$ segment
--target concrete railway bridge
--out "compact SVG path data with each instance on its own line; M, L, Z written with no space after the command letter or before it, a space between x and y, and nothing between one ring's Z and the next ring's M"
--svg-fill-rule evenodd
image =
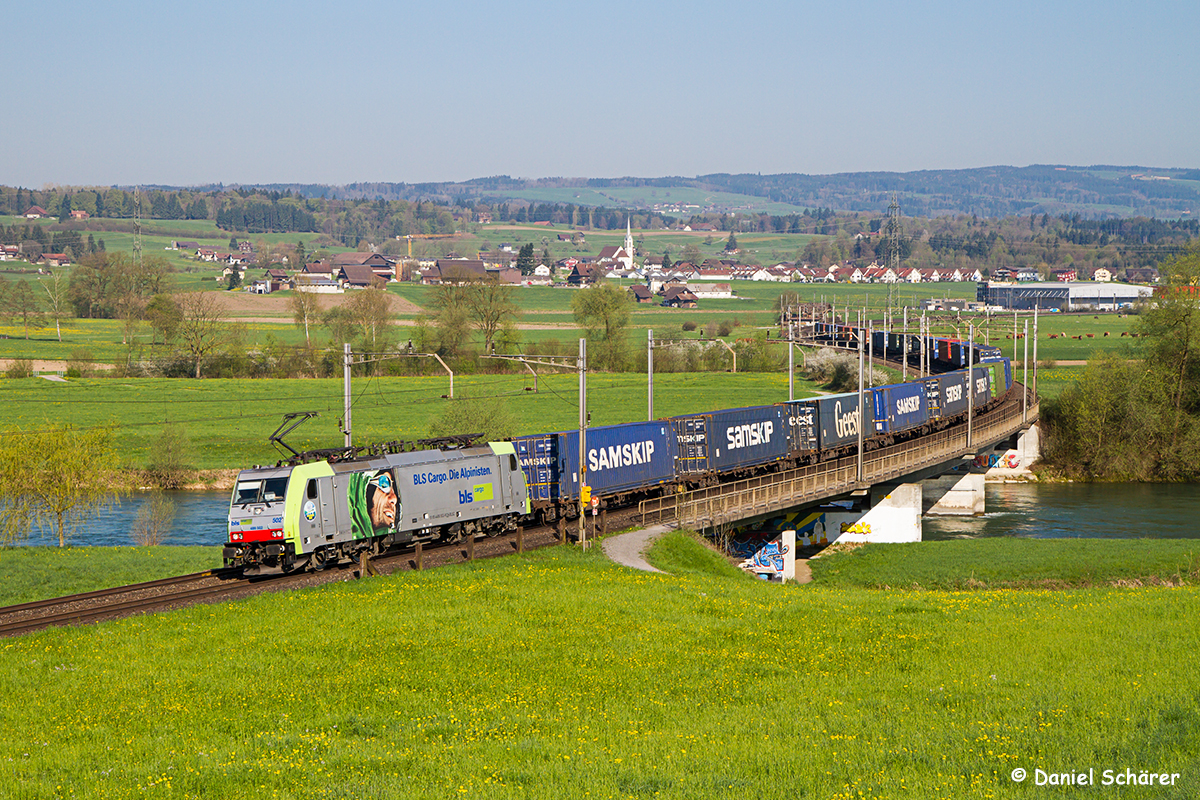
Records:
M973 417L969 432L967 423L862 454L861 476L856 456L643 501L640 506L643 524L669 523L698 530L747 526L839 500L854 500L854 509L829 515L824 524L827 539L898 542L920 540L920 520L926 505L922 481L972 466L981 455L1000 450L1036 448L1036 432L1030 437L1029 430L1039 418L1037 395L1015 382L1006 400L996 408ZM936 494L948 489L933 507L933 513L983 513L984 468L973 468L960 478L932 487Z

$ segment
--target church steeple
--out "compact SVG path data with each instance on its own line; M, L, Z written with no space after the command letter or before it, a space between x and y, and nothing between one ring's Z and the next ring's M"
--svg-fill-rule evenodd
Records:
M635 253L633 239L631 232L631 223L630 218L627 217L627 231L624 243L624 248L628 256L632 259Z

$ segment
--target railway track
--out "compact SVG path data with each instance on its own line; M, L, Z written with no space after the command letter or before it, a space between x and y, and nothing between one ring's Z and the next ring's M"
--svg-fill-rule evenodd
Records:
M89 623L178 608L204 602L217 602L251 596L266 591L277 591L357 578L365 571L361 564L353 563L335 566L316 572L245 578L238 569L219 569L14 605L0 608L0 638L28 633L49 627ZM560 543L555 530L545 526L523 530L519 540L516 534L417 548L411 545L374 557L370 562L381 575L408 570L429 569L470 560L492 558L522 550L538 549Z

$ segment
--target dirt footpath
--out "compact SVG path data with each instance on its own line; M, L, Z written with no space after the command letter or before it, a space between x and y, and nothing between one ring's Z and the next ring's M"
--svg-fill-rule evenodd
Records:
M227 292L221 294L221 300L228 310L231 317L241 320L247 317L264 318L270 321L290 320L291 312L288 308L287 298L273 295L261 295L244 292ZM395 295L391 295L391 307L394 314L419 314L424 310L412 302ZM318 295L324 308L336 307L345 303L349 295L340 294Z

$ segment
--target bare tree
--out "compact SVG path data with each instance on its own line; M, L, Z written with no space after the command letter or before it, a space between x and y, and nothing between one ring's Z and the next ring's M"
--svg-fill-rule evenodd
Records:
M15 321L20 321L24 329L25 337L28 341L30 327L37 329L44 327L41 305L37 295L24 279L8 289L0 298L3 302L5 316Z
M62 341L60 320L70 318L70 304L68 299L67 286L61 271L55 271L51 276L50 280L41 284L48 296L48 316L54 321L58 343Z
M147 502L142 505L131 527L131 534L137 545L148 546L160 545L174 520L176 513L175 504L160 490L153 493Z
M391 310L392 296L385 290L377 286L355 291L347 300L343 306L353 327L359 332L362 344L374 348L386 347L389 342L392 326L392 314Z
M492 353L497 335L519 315L519 309L513 298L513 287L501 285L493 281L484 281L467 285L465 299L466 306L472 325L484 336L485 353Z
M182 314L178 329L178 334L184 348L196 361L195 378L200 379L204 359L221 345L221 335L226 326L227 312L225 305L214 292L195 291L183 294L180 299L179 304Z
M310 324L316 324L321 317L323 311L320 296L316 293L305 288L303 283L296 286L288 300L288 306L293 315L294 322L298 328L302 327L306 337L306 344L310 344Z

